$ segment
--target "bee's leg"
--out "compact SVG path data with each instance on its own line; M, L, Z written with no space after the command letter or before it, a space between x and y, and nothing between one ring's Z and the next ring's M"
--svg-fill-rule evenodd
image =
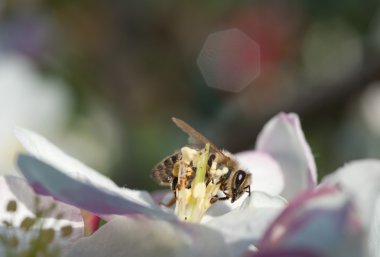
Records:
M221 197L215 196L211 198L210 203L212 204L218 201L223 200L227 200L231 198L228 196Z
M178 177L174 177L172 181L171 182L171 189L174 193L175 195L176 190L175 192L178 182Z
M217 183L215 184L217 185L221 184L223 181L223 179L219 179ZM213 181L213 183L214 183L214 182Z
M177 196L176 191L173 191L173 196L170 200L169 202L165 203L161 202L161 206L162 205L169 208L173 206L175 203L177 199Z
M178 181L178 177L174 177L171 183L171 188L173 193L173 197L171 198L169 202L165 203L161 203L161 205L165 205L164 206L169 208L173 206L175 204L176 200L176 189Z
M249 185L244 189L247 189L246 193L247 192L249 196L251 196L251 192L250 185Z
M169 202L165 203L161 203L161 205L162 205L169 208L173 206L176 202L176 194L174 191L174 194L172 198L171 198Z

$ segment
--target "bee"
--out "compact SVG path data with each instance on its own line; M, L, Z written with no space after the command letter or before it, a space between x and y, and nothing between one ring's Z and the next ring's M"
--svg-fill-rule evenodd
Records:
M231 200L232 203L241 197L246 191L250 196L251 173L240 168L238 163L232 154L224 150L220 150L204 136L184 121L173 117L172 120L180 129L190 136L190 144L193 151L199 152L206 144L210 144L210 151L209 158L207 162L206 180L206 184L213 180L213 176L210 172L211 167L215 167L226 172L219 179L216 183L220 183L219 189L225 196L215 196L211 199L211 203L214 203L220 200ZM152 168L151 178L158 183L162 185L169 185L174 194L172 201L168 205L174 204L176 198L175 194L178 183L178 166L183 157L181 151L177 151L171 155L168 156ZM188 163L187 167L189 169L186 173L186 177L188 182L186 186L190 188L192 179L195 177L196 167L193 163Z

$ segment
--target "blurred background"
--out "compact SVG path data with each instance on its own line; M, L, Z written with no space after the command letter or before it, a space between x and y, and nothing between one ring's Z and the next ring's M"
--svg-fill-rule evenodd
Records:
M153 165L186 143L186 136L172 124L170 117L175 116L187 121L221 147L236 152L253 148L256 136L266 121L280 111L295 112L300 115L304 131L316 157L320 177L351 159L380 156L380 2L376 0L361 0L249 1L223 0L195 1L143 0L139 1L117 0L113 1L65 0L0 0L0 173L14 173L14 154L20 147L12 137L12 128L16 125L30 128L43 135L72 155L114 179L119 185L150 190L158 188L148 177ZM197 59L209 33L237 27L260 46L260 75L242 91L234 93L209 87L197 65Z

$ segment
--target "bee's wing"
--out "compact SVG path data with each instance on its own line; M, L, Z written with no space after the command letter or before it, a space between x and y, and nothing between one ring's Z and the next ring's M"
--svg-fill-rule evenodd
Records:
M173 179L173 175L172 173L174 166L176 162L179 158L179 152L175 152L174 154L166 157L160 162L156 165L153 168L150 175L153 180L162 185L170 185Z
M224 155L222 151L217 148L213 143L200 133L184 121L180 119L173 117L172 118L173 122L183 131L190 136L189 141L189 143L193 145L197 145L202 147L208 143L213 151L221 154Z

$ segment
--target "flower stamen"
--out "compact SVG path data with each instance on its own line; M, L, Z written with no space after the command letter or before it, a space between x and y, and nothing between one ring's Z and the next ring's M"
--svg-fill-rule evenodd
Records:
M61 240L66 239L74 233L74 228L70 225L60 226L58 219L53 224L49 224L46 218L51 217L53 213L57 211L57 204L54 202L45 207L41 204L41 200L36 196L33 204L34 208L33 211L34 215L32 216L29 214L23 218L20 222L16 222L14 218L16 215L20 216L20 212L22 212L22 208L19 208L19 203L15 200L9 200L5 208L12 218L1 220L6 230L5 234L0 235L0 247L5 249L7 256L18 256L27 257L42 256L51 257L59 255L60 249L56 243ZM62 219L64 218L62 213L58 213L56 216ZM21 229L23 234L16 233ZM27 238L27 244L21 242L26 240Z
M179 164L178 173L178 182L176 188L176 203L175 214L182 220L193 222L200 222L205 213L211 205L211 200L217 193L220 186L219 179L209 178L210 173L208 173L209 147L210 148L209 144L207 144L203 150L199 151L186 147L181 148L182 158ZM191 166L195 164L195 167Z

